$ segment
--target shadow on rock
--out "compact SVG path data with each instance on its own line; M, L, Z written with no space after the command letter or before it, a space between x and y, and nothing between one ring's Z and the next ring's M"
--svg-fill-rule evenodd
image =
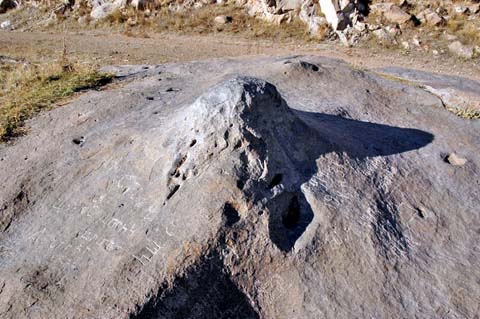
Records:
M200 264L193 267L181 277L177 278L174 282L171 290L159 291L159 298L153 298L146 304L142 308L137 315L130 315L130 319L190 318L191 319L229 318L234 319L255 319L260 317L250 304L249 300L244 293L240 291L225 272L221 259L217 254L204 257Z
M291 131L290 142L281 144L284 148L283 152L288 158L289 164L277 165L284 168L289 167L291 178L292 171L296 171L295 177L290 179L290 185L286 186L286 191L272 199L269 204L270 217L269 226L270 237L274 244L283 251L287 252L291 250L298 239L304 232L313 219L313 213L303 193L300 188L302 184L310 180L318 171L316 160L323 155L332 152L345 153L348 157L360 160L380 156L387 156L401 153L421 148L433 141L433 135L422 130L398 127L349 119L340 116L318 113L313 113L293 110L300 120ZM303 149L303 156L296 160L294 154L301 154ZM276 173L277 179L284 174Z

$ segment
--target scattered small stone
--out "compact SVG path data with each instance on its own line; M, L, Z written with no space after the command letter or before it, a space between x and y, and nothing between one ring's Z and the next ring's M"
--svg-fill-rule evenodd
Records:
M474 4L473 4L469 6L468 5L468 9L471 13L476 14L480 12L480 3L476 3Z
M89 18L86 16L82 16L77 19L78 24L82 26L87 26L89 23Z
M398 36L402 33L401 32L400 28L391 26L387 26L385 29L391 36L396 37L394 36Z
M0 29L5 29L10 28L12 24L11 21L12 20L7 20L3 21L0 25Z
M136 26L137 24L137 20L133 18L129 17L131 18L128 18L127 23L126 21L127 25L132 26Z
M354 25L354 29L360 32L362 32L366 30L367 28L366 24L362 22L358 22Z
M221 15L216 17L215 16L214 21L215 23L220 25L230 23L234 20L233 19L231 16Z
M447 155L444 160L448 163L455 166L462 166L466 164L467 160L467 159L461 157L455 153L450 153L452 154Z
M413 37L412 41L415 46L420 47L421 47L422 43L422 42L419 36L417 35Z
M408 50L410 49L410 45L408 41L402 41L401 44L403 48L403 49Z
M461 14L465 14L469 12L469 8L465 6L461 5L458 5L454 7L455 12Z
M454 41L458 39L459 38L455 35L450 34L446 34L445 37L448 41Z

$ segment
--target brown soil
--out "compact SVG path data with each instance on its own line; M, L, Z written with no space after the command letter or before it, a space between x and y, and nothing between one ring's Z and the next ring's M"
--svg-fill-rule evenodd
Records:
M251 55L265 55L269 56L307 54L321 55L343 59L360 68L372 68L388 66L399 66L434 72L466 76L473 79L480 80L480 60L463 61L450 56L435 57L428 53L413 51L407 56L396 50L377 48L346 48L336 43L328 42L319 43L300 41L283 41L253 40L231 35L214 34L204 35L182 35L162 33L131 33L127 35L122 33L103 30L83 30L81 31L72 31L66 34L60 31L42 32L16 32L0 31L0 54L11 57L24 58L29 61L46 61L56 59L61 56L64 37L69 57L74 60L94 62L100 65L119 64L155 64L171 62L198 60Z

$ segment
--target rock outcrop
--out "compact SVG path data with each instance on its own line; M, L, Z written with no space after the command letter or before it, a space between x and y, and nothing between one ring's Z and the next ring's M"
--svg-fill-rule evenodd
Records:
M474 317L478 313L480 262L478 247L479 212L477 208L480 134L478 122L465 120L446 110L440 98L416 85L408 85L351 68L341 61L316 57L234 59L153 66L112 67L107 69L132 82L111 90L88 93L69 104L46 113L28 122L28 134L9 145L0 145L0 313L3 318L335 318L360 317Z

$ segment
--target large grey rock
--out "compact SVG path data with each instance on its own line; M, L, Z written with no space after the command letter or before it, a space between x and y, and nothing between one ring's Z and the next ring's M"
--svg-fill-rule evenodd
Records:
M418 85L427 91L439 97L442 101L445 107L456 110L475 110L480 111L480 84L476 81L458 76L448 75L441 75L429 72L419 71L396 67L378 68L379 72L389 74L404 80L412 82L414 85Z
M66 106L47 112L28 122L28 135L0 148L0 312L3 318L364 318L449 317L474 318L478 310L480 265L478 246L479 212L477 208L480 134L478 121L464 121L444 109L440 99L420 88L351 68L341 61L316 57L234 59L154 66L109 67L117 76L136 80L112 90L88 93ZM465 160L464 165L452 165L444 159L452 153Z

